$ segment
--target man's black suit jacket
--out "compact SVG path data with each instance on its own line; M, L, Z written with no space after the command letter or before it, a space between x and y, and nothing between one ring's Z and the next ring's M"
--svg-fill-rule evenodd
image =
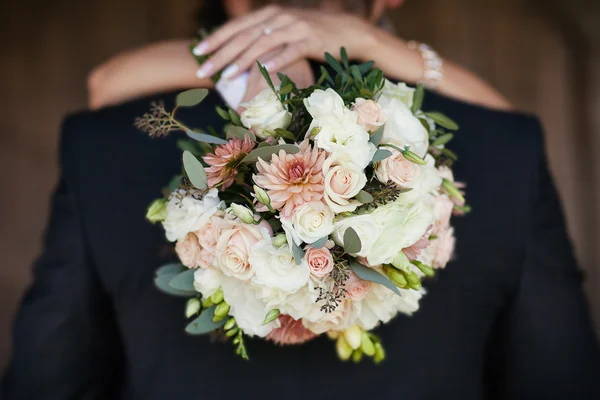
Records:
M428 93L424 109L443 111L462 126L451 146L461 158L455 165L456 179L468 183L468 200L474 211L468 216L454 219L458 241L455 260L424 286L428 292L414 317L401 316L376 330L384 339L388 357L383 365L340 363L335 354L333 343L324 337L297 347L279 347L255 339L249 342L250 362L235 357L231 344L214 342L208 337L185 335L184 299L164 295L153 286L153 272L170 257L162 228L144 220L146 207L181 168L181 153L176 146L177 135L162 140L151 139L133 127L133 119L148 110L150 98L68 117L64 123L61 142L61 178L55 194L43 253L35 266L35 279L23 301L15 321L13 358L2 384L5 400L134 399L344 399L600 399L600 355L581 288L581 277L569 243L560 206L545 160L541 130L536 119L522 114L492 111ZM214 108L221 100L212 93L199 108L185 111L188 124L199 127L219 124ZM174 95L158 96L170 104Z

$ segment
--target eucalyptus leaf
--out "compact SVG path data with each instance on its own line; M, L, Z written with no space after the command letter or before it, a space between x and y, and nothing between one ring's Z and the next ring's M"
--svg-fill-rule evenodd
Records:
M169 283L172 288L184 291L194 291L195 289L193 284L194 280L194 275L195 269L187 269L174 277Z
M295 140L295 135L290 131L285 129L279 128L275 129L275 131L278 137L279 137L290 140Z
M361 241L358 235L355 230L351 226L345 230L343 237L344 249L346 253L353 254L359 253L362 247Z
M262 143L261 141L257 147L258 148L272 147L272 144L268 143L270 142L263 141Z
M438 125L450 130L458 130L459 128L458 124L443 114L438 112L428 112L424 114L431 119Z
M360 203L365 204L373 202L374 200L373 196L367 192L363 190L361 190L356 196L356 198Z
M171 295L183 297L192 297L198 294L195 290L191 291L177 289L170 286L169 282L180 273L176 272L165 272L155 277L154 282L157 288L164 293Z
M242 125L241 120L239 114L235 111L229 107L228 112L232 123L238 126L240 126Z
M167 186L168 191L171 192L172 192L176 190L180 187L181 179L184 177L181 175L176 175L170 180Z
M215 108L220 117L229 122L230 118L228 111L225 110L218 106Z
M168 263L158 268L155 273L156 276L162 275L168 273L172 274L174 273L178 274L188 269L180 263Z
M195 154L198 150L194 142L189 140L183 139L179 139L176 143L177 147L183 151L189 151Z
M401 296L399 289L385 276L374 269L366 267L354 260L350 261L350 267L355 274L361 279L368 281L377 283L383 285L398 295Z
M376 132L372 134L370 138L370 142L374 144L375 146L379 146L380 143L384 132L384 125L383 125L379 127Z
M311 247L316 249L320 249L326 244L329 239L329 237L327 236L325 236L310 244Z
M203 101L206 96L207 96L209 92L207 89L202 88L200 89L194 89L188 90L177 95L176 100L176 105L182 107L191 107L196 105Z
M388 150L382 149L378 149L375 153L372 160L372 163L375 163L387 158L391 156L392 154L392 152Z
M423 104L424 96L425 92L424 87L422 84L418 84L413 96L413 103L411 107L411 110L413 114L420 110Z
M257 162L259 158L269 161L271 156L273 154L279 153L280 150L284 150L287 154L295 154L299 152L300 148L295 145L289 144L282 144L278 145L258 148L249 153L242 161L244 163L253 163Z
M300 265L305 254L304 250L297 245L292 241L291 245L292 247L292 251L295 261L297 265Z
M222 327L227 322L227 318L223 318L223 319L217 322L213 322L214 313L216 306L212 306L205 310L196 318L192 321L186 326L185 330L188 334L195 335L200 335L209 333L213 331Z
M195 187L199 189L203 189L207 187L207 177L204 168L200 162L193 154L188 151L184 151L183 156L183 164L187 175L191 182Z
M249 130L241 126L229 125L226 132L226 138L231 139L235 138L239 139L244 140L246 136L249 136L252 141L256 141L256 136Z
M186 134L191 138L197 141L214 144L226 144L227 142L226 140L204 133L197 131L186 131Z
M454 137L455 136L451 133L447 133L447 134L442 135L435 139L432 144L435 146L445 145L446 144L451 141Z

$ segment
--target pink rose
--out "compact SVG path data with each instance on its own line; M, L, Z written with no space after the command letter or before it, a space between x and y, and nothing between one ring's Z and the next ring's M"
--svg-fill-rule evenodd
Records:
M283 345L294 344L301 344L318 336L304 326L301 320L295 320L290 316L286 315L282 315L279 317L280 327L272 330L266 337L267 340L270 340L277 344Z
M391 156L377 163L375 173L378 180L383 183L391 181L403 188L409 188L411 185L419 175L420 171L420 166L404 158L404 156L398 151L394 149L386 149L392 152Z
M212 252L206 249L202 249L199 254L197 258L198 265L202 268L207 269L212 266L215 256L214 252Z
M410 246L406 248L402 249L402 251L410 261L417 259L421 253L421 251L428 247L430 243L429 240L429 232L433 226L431 224L427 229L425 233L417 242Z
M317 277L323 277L329 274L333 269L333 257L329 249L325 247L320 248L320 249L309 247L308 248L305 254L306 258L311 274Z
M194 232L198 238L198 240L203 249L213 252L216 248L217 242L221 232L223 224L223 218L222 213L223 212L219 211L211 217L206 225L200 230Z
M370 132L374 131L380 127L385 121L382 107L376 102L372 100L366 100L362 98L357 98L351 109L357 112L358 116L357 123L363 127L366 130Z
M454 250L456 241L453 228L449 228L439 233L437 238L431 242L435 249L435 253L434 259L432 265L433 268L444 268L449 261L452 257Z
M175 248L177 254L182 264L189 268L195 268L200 265L199 261L200 253L202 249L198 241L197 236L193 233L189 233L182 239L177 240Z
M451 216L452 216L454 205L454 203L447 195L441 194L434 198L433 208L436 219L434 223L433 231L432 231L434 235L446 229L449 225Z
M346 290L349 298L355 301L359 301L364 299L368 293L370 286L370 282L360 279L355 273L351 272L348 279L346 281L344 287Z

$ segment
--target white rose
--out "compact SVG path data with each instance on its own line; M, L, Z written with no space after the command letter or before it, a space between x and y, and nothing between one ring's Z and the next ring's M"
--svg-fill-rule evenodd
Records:
M198 191L187 195L185 191L176 191L171 194L167 206L167 216L163 222L163 226L165 230L167 239L172 242L183 238L189 233L198 230L208 223L211 216L216 213L220 206L221 201L218 196L218 189L212 189L201 199Z
M406 83L402 82L395 84L390 81L386 79L384 85L384 86L377 96L378 101L382 99L382 97L385 99L395 99L400 101L404 104L409 108L412 108L415 89L412 88L406 85Z
M393 144L402 148L409 146L411 151L422 157L427 152L429 144L428 132L418 119L414 116L409 108L401 101L395 98L389 98L385 96L380 96L379 103L383 109L386 121L381 142L383 144Z
M367 180L366 176L362 168L351 162L345 156L334 153L329 156L323 164L323 171L325 188L324 189L324 198L327 203L335 213L348 212L354 211L361 203L354 198L366 184Z
M272 243L271 238L265 238L253 246L250 255L250 262L255 274L253 280L253 284L279 289L285 292L292 293L296 291L307 283L310 272L305 259L301 264L297 265L294 259L293 255L288 246L275 247Z
M195 290L202 294L202 298L208 298L213 294L221 287L222 283L226 277L219 271L213 268L207 269L199 269L195 271L194 276L194 281L193 283Z
M308 202L296 208L290 219L281 218L281 222L288 238L288 243L291 244L290 237L296 245L300 246L303 242L310 244L318 240L331 234L334 228L333 222L335 215L332 209L322 202Z
M344 234L347 228L352 227L357 234L361 242L361 251L352 255L366 258L369 255L375 242L379 236L381 231L381 227L373 217L372 215L368 214L346 217L334 223L334 230L332 237L336 244L343 247L343 240Z
M344 102L337 92L330 88L324 91L317 88L309 97L304 99L304 104L308 112L313 118L317 118L327 114L339 114L343 112L345 108Z
M373 265L390 264L402 249L410 246L419 240L434 221L434 214L430 205L420 202L410 206L396 202L378 207L370 214L377 223L382 227L379 235L367 256L368 264Z
M375 146L369 142L370 136L368 132L357 123L357 113L344 108L343 113L337 114L329 114L313 119L308 130L308 135L314 128L318 128L318 132L313 138L316 146L331 153L335 153L346 157L361 168L365 168L371 161L376 150Z
M281 128L284 129L288 127L291 121L291 113L287 111L273 91L269 88L264 90L249 101L240 105L246 108L241 115L241 121L243 125L254 133L259 138L264 139L273 136L275 129Z
M309 313L303 317L303 323L306 328L317 334L321 334L331 330L343 330L348 328L354 324L354 317L352 311L352 299L347 298L340 302L335 310L327 313L322 311L319 307L312 307Z

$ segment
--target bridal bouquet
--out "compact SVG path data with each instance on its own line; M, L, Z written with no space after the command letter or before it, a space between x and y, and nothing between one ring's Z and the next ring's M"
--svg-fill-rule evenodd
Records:
M366 355L379 363L385 357L380 338L371 330L400 314L410 314L418 310L420 298L424 295L420 280L433 275L436 268L443 268L451 257L455 240L450 215L467 211L460 185L454 182L451 167L456 156L446 147L458 125L440 113L421 111L424 89L388 82L372 62L351 66L343 48L340 62L326 54L330 69L323 68L316 85L299 89L289 77L279 73L280 85L274 85L267 71L258 64L269 87L245 104L241 116L232 110L216 109L226 122L223 136L212 128L208 133L187 127L174 116L178 108L196 106L208 93L203 88L184 92L177 97L175 110L167 111L163 104L154 104L151 111L136 121L137 126L156 137L174 130L184 130L190 139L182 142L184 174L175 178L164 198L156 200L148 210L147 219L163 224L167 239L173 243L180 262L166 265L156 271L156 286L169 294L189 297L185 312L190 321L185 330L191 334L204 334L215 331L232 340L238 355L248 358L244 336L258 337L283 345L301 344L325 333L334 340L340 359L358 361Z

